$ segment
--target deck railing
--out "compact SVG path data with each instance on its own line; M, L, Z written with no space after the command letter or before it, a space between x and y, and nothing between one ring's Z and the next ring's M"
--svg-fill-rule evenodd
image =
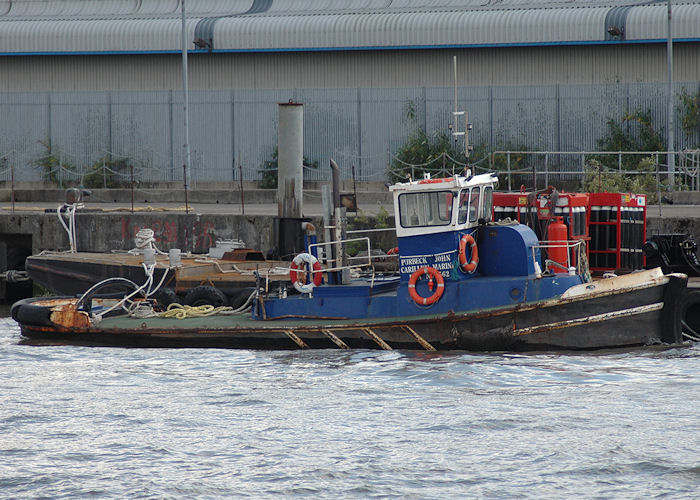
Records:
M654 175L659 186L662 182L674 189L681 187L691 190L700 190L700 150L686 150L674 153L676 167L674 172L669 172L667 163L659 161L668 157L668 153L664 151L619 151L615 152L603 151L527 151L506 150L493 152L489 157L489 170L498 172L502 186L506 186L509 191L519 188L522 183L536 188L549 186L552 179L582 182L587 175L617 174L622 175ZM639 169L640 161L648 157L651 161L651 169Z
M580 274L587 274L589 271L585 250L585 243L583 240L553 241L544 240L531 247L533 261L537 263L536 250L544 250L550 256L550 250L555 249L566 249L566 265L548 257L544 262L544 269L536 270L536 274L553 270L553 268L558 268L565 272Z

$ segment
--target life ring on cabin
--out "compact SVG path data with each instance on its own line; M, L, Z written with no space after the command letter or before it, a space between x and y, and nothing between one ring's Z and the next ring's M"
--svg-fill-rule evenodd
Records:
M441 273L433 267L426 266L418 269L411 276L409 280L408 287L409 293L412 299L419 305L431 305L439 300L444 291L444 279ZM428 286L431 291L433 288L433 277L437 283L437 287L432 295L428 297L423 297L418 294L415 287L418 280L423 274L427 274L429 278Z
M290 279L295 289L301 293L310 293L314 287L320 285L322 280L322 275L321 266L316 257L308 253L301 253L294 258L290 267ZM303 265L308 264L312 267L313 280L309 283L303 284L299 281L301 277L297 271Z
M460 268L467 273L473 273L476 269L479 261L478 252L478 248L475 240L471 234L466 234L460 239L459 250L459 258ZM467 262L466 249L468 244L471 248L471 261Z
M393 247L395 248L392 248L387 251L387 255L394 255L398 254L399 250L398 247Z

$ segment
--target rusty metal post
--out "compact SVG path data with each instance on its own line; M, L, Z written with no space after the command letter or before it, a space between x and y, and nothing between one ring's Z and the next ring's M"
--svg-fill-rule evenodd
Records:
M134 171L133 164L131 164L130 167L130 175L131 195L131 212L134 213Z
M243 178L242 165L240 161L240 154L239 156L239 181L240 185L241 203L242 215L245 215L244 201L244 197Z
M356 184L355 167L353 163L352 168L352 174L353 188L353 192L355 199L355 203L357 206L357 199Z
M303 209L303 105L290 100L286 103L280 103L278 107L279 117L278 144L278 186L277 190L278 216L296 218L302 217Z
M190 213L189 212L188 197L188 188L186 183L185 185L184 193L185 197L185 204L186 214ZM184 176L187 176L187 164L183 164L183 170Z
M15 187L14 166L14 162L13 162L10 167L11 171L11 210L13 214L15 211Z
M332 180L332 201L333 209L341 206L340 197L340 174L339 167L333 159L330 159L330 163Z

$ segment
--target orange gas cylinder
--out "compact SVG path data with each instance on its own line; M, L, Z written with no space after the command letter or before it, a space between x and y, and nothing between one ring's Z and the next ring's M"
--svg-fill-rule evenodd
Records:
M552 266L554 272L559 273L567 272L567 256L568 252L566 245L568 239L567 234L567 227L563 221L563 217L554 217L550 223L547 232L547 239L550 243L550 245L557 245L548 247L548 255L550 259L560 264L564 267Z

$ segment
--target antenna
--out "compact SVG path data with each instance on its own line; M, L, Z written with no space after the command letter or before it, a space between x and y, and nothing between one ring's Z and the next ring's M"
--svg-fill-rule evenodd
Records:
M469 143L469 131L472 130L472 125L468 119L468 112L464 111L459 111L457 107L457 56L453 56L454 84L454 106L452 114L453 116L453 122L449 127L450 130L456 145L458 137L464 137L465 145L464 153L468 163L470 152L474 149ZM464 116L464 131L458 131L458 116Z

